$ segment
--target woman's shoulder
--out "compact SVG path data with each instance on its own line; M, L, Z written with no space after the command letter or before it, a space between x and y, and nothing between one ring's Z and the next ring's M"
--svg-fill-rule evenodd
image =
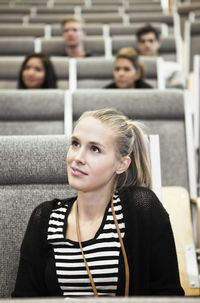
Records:
M71 197L69 198L63 199L55 198L51 200L49 200L42 202L38 205L35 208L32 213L31 217L34 218L38 219L42 217L42 218L47 217L49 217L49 215L52 211L54 209L62 207L62 206L67 204L70 205L75 199L75 197Z
M121 197L122 203L126 204L129 207L136 209L142 210L144 211L159 210L165 211L163 206L162 204L154 192L150 189L145 187L133 186L131 187L125 187L121 190L119 192L119 196Z

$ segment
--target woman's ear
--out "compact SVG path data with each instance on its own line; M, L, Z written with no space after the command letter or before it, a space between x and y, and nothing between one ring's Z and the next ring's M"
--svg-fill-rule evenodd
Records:
M128 168L131 162L131 160L129 156L125 156L121 158L119 166L117 170L116 169L116 174L120 174L126 171Z

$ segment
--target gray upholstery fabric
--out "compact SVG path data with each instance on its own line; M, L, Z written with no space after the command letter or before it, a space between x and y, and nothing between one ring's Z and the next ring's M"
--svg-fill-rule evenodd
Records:
M1 137L0 140L0 227L1 230L0 239L0 297L9 297L13 289L16 277L19 259L19 252L21 243L27 224L29 218L33 209L41 202L55 198L65 198L70 196L76 192L71 189L67 183L66 164L66 153L68 144L66 136L35 136L29 137L23 136L21 137Z
M63 3L63 5L55 6L56 7L46 7L48 6L38 7L37 9L37 13L38 15L43 14L49 14L47 15L56 14L61 14L65 13L66 15L69 14L74 14L74 8L73 6L69 6L66 2L67 5L64 5L66 3Z
M94 13L90 14L82 14L83 18L84 19L86 23L100 23L104 24L117 23L123 23L123 17L118 14L120 13Z
M63 106L64 108L64 91L55 89L33 90L28 90L17 90L16 91L2 90L0 92L0 105L1 103L0 119L8 121L9 120L43 120L41 119L52 120L63 119L64 117Z
M11 57L7 56L3 56L1 57L0 58L0 79L5 81L6 80L13 80L17 81L21 65L25 57L23 56L13 56Z
M25 26L22 24L0 24L0 36L6 36L4 37L12 36L16 37L17 36L28 36L37 37L44 36L44 24L30 24Z
M47 136L4 136L0 137L0 160L1 158L0 166L0 184L22 184L63 183L67 183L66 166L66 153L69 143L64 135L51 135Z
M103 88L107 84L113 81L114 58L109 59L103 58L91 58L87 58L77 59L77 88ZM141 62L144 64L146 73L145 74L145 79L151 83L153 87L157 87L157 61L156 57L140 57Z
M0 135L25 135L56 134L64 134L64 102L65 92L57 89L49 89L45 90L0 90Z
M194 55L196 55L200 54L200 20L193 23L191 23L191 35L190 52L190 71L192 71L193 67L193 59Z
M28 15L30 12L30 8L29 6L15 7L11 7L7 5L3 6L1 6L1 14L10 14L12 15L17 14Z
M146 25L146 23L132 23L134 24L127 25L115 24L111 24L110 27L110 34L111 36L120 35L135 35L138 29ZM156 23L158 24L151 24L159 31L157 32L161 32L161 23Z
M183 186L188 189L187 157L185 140L186 140L184 115L183 92L175 90L166 91L152 90L125 90L80 90L73 93L73 120L76 121L83 111L107 107L113 107L123 112L130 118L142 121L147 126L146 130L148 134L158 134L160 138L161 157L162 183L163 186Z
M49 40L41 39L42 43L42 51L47 54L49 55L56 56L65 56L65 45L63 40L62 37L54 37ZM93 56L104 56L105 54L104 42L104 38L100 36L90 36L85 38L85 46L86 52L92 53L90 54Z
M27 55L30 53L34 52L34 37L1 37L0 40L0 54L1 56L6 55L4 56L12 55L16 56L21 55Z
M142 13L135 13L129 14L130 18L130 22L143 22L147 23L152 22L162 22L168 24L169 26L173 26L173 17L172 15L162 14L158 12L159 13L148 13L150 14Z
M21 243L27 224L28 220L33 209L40 203L46 200L57 198L64 198L70 196L76 192L71 189L67 183L67 177L66 154L69 143L65 135L57 136L17 136L0 137L0 226L1 230L0 239L0 297L9 297L13 289L16 276L19 258L19 251Z
M1 23L22 23L23 21L23 15L1 15Z
M0 238L0 281L1 279L0 288L0 297L10 297L13 290L16 277L19 259L19 253L20 247L27 224L32 211L39 203L55 198L62 198L69 197L72 193L67 184L52 184L54 185L46 184L28 185L0 185L0 227L1 231Z

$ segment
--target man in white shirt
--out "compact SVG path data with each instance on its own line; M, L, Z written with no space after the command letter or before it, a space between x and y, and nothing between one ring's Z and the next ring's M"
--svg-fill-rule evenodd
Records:
M159 50L161 46L161 43L158 31L152 26L150 25L146 25L138 30L137 33L137 48L139 52L140 55L145 56L159 56ZM166 81L166 87L169 88L184 88L185 86L185 78L180 66L181 65L176 62L169 61L165 61L164 69L164 73Z

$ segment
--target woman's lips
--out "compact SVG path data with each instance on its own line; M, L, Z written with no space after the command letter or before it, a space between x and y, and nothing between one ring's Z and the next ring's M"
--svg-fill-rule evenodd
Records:
M83 171L77 168L72 167L71 170L72 170L72 174L75 176L81 176L86 175L88 174Z

